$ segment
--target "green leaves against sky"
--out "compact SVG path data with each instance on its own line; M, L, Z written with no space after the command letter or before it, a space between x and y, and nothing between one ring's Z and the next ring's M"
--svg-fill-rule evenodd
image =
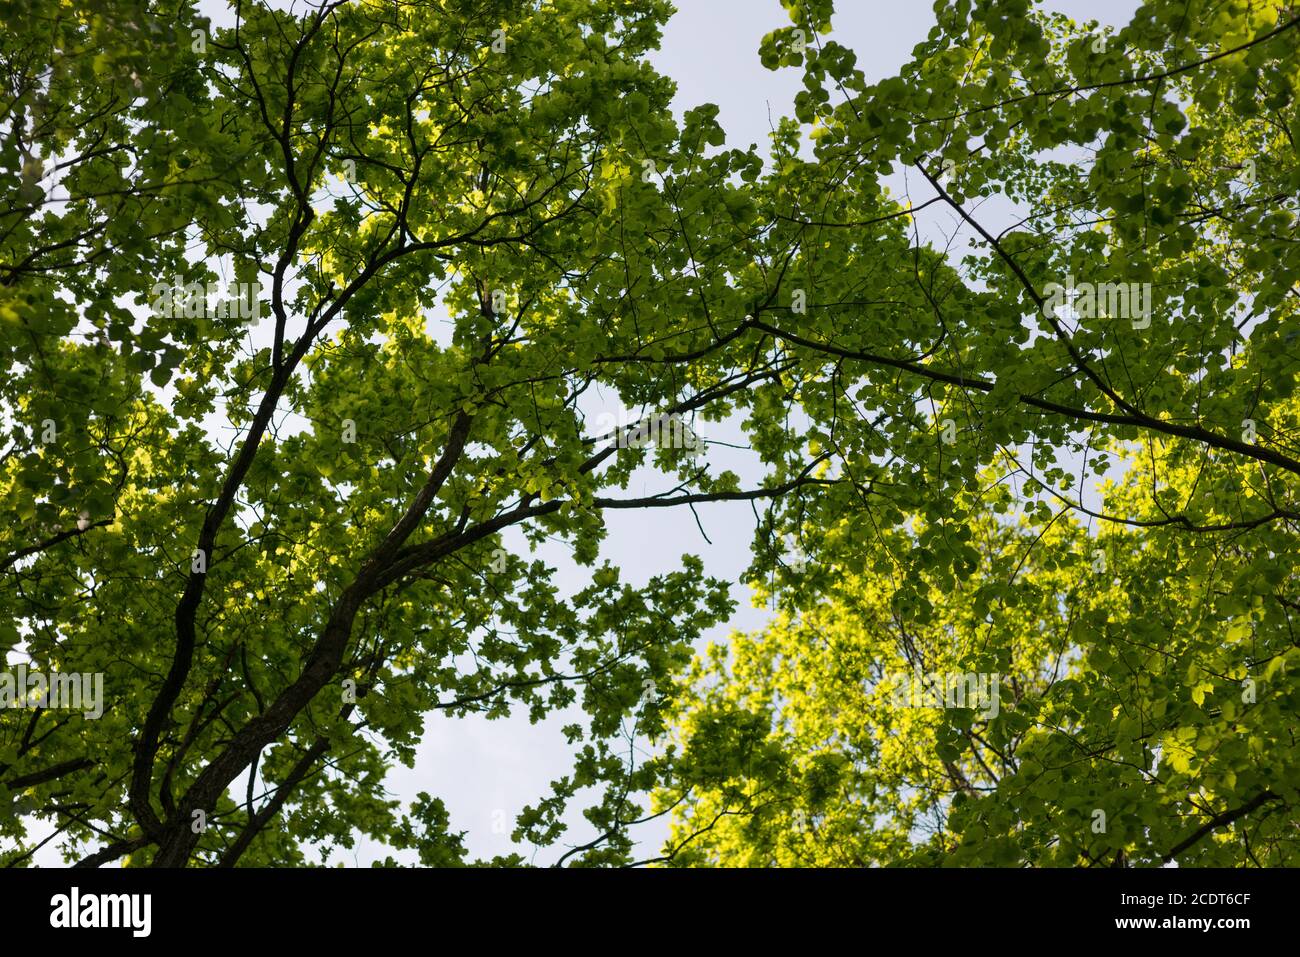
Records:
M765 150L730 148L711 104L673 116L674 85L647 61L673 8L664 0L337 2L289 13L241 2L216 26L190 5L5 1L0 141L0 645L33 670L104 674L102 718L52 708L0 710L0 850L7 864L31 864L34 819L55 830L66 860L139 865L308 865L365 837L428 866L473 863L464 834L435 792L404 803L382 787L392 766L411 763L428 718L565 714L574 763L512 823L524 864L534 843L565 864L820 865L1294 865L1298 756L1297 432L1300 11L1276 2L1147 2L1116 32L1012 0L936 4L937 24L897 75L873 84L835 36L831 0L783 3L790 18L754 54L767 68L801 70L804 86ZM735 609L728 586L693 556L639 588L602 556L610 512L736 502L754 557L744 581L780 611L769 628L696 653ZM891 705L887 676L918 672L998 674L999 711ZM595 415L614 404L631 416L677 415L706 439L702 450L609 441ZM229 309L153 310L156 284L260 288L254 324ZM1051 284L1148 288L1149 316L1047 308ZM573 595L546 554L505 545L562 543L590 577ZM722 467L710 430L752 449L749 475ZM674 824L662 851L636 846L641 820L662 811ZM934 242L935 221L962 238Z

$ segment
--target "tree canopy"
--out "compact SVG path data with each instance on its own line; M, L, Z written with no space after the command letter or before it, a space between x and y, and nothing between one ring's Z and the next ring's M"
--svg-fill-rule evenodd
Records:
M766 150L729 148L711 104L672 114L673 83L647 63L673 7L665 0L338 0L294 13L232 1L230 27L209 23L193 4L3 2L6 88L0 117L0 503L0 646L35 673L103 675L103 715L40 706L0 710L0 830L7 865L31 863L33 817L53 826L67 861L165 866L298 864L364 836L435 866L469 862L463 838L436 794L393 802L380 784L395 763L412 763L426 715L582 713L565 731L577 762L515 822L518 841L569 847L562 864L1293 864L1300 769L1296 731L1297 373L1300 13L1278 2L1147 2L1116 32L1012 0L936 3L937 24L898 75L872 84L833 33L831 0L783 0L789 19L757 51L767 68L803 70L804 88ZM747 582L782 612L770 628L693 657L703 634L732 615L728 586L695 558L637 588L600 554L609 512L748 501L757 517ZM894 677L937 673L994 676L999 708L900 705ZM565 543L591 579L576 595L560 593L554 564L501 547L509 532ZM711 462L708 426L735 422L757 465L744 477ZM942 211L973 243L943 247L921 235L923 218ZM656 814L675 821L662 853L636 848L637 826ZM609 430L594 395L613 395L632 421ZM585 800L589 835L566 834L563 814ZM638 496L631 476L650 466L661 488ZM659 442L623 441L649 421ZM907 196L884 182L903 170Z
M815 126L818 174L872 179L895 164L912 168L976 238L969 254L930 264L924 249L879 268L921 290L929 307L849 304L894 295L866 281L846 235L876 239L827 201L802 217L848 258L816 278L818 308L784 340L808 360L830 355L853 389L830 393L857 422L873 421L870 462L845 460L867 486L858 509L815 508L794 518L818 559L785 598L786 618L697 660L676 718L683 759L676 783L658 796L677 810L671 854L678 863L861 865L1294 865L1297 821L1296 548L1297 195L1296 12L1279 4L1170 4L1143 3L1130 24L1112 34L1016 3L937 5L938 24L898 76L870 86L833 40L808 57L801 121ZM896 699L897 674L999 675L999 710ZM1128 315L1074 296L1074 309L1049 301L1061 285L1150 283L1149 310ZM1016 201L1015 223L1000 231L980 219L981 198L997 194ZM767 59L788 63L797 25L770 37ZM830 4L792 7L823 30ZM1089 474L1106 476L1099 496L1086 491Z

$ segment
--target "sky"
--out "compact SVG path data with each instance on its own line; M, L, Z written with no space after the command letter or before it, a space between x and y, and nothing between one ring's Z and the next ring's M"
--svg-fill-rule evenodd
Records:
M391 798L408 803L422 790L445 801L453 831L464 831L471 859L518 852L542 865L556 860L567 842L536 852L510 843L516 813L549 794L551 781L571 771L570 750L559 729L573 718L563 713L532 726L525 717L490 721L472 717L452 719L437 713L429 714L414 768L396 767L384 782ZM780 116L793 114L793 97L803 84L800 69L768 71L756 55L763 35L790 22L778 0L681 0L652 63L677 83L676 114L704 103L717 104L728 147L756 144L765 152L768 134ZM749 503L723 503L698 507L698 519L711 542L703 538L690 509L621 510L607 515L608 535L601 557L621 567L624 581L638 584L678 568L683 551L702 556L707 574L732 582L737 609L730 622L706 635L706 640L723 640L731 630L756 630L769 618L765 609L752 607L748 590L738 582L749 561L755 519ZM934 24L933 10L925 0L839 0L832 38L857 52L857 64L871 82L894 74ZM1124 24L1138 4L1133 0L1055 0L1047 5L1081 21L1091 18L1110 24ZM565 594L587 585L589 570L574 565L563 548L547 546L538 555L558 567L557 584ZM331 854L328 863L364 867L392 852L362 840L352 852ZM668 831L662 820L637 829L640 857L655 857ZM940 244L959 227L955 215L948 211L920 224L923 235ZM745 478L744 453L719 446L709 454L718 469L731 468ZM584 843L596 835L580 815L581 801L568 814L570 844ZM994 198L980 215L993 226L1015 212ZM202 0L200 8L219 25L231 20L220 0ZM710 426L706 439L730 441L740 434L733 425ZM56 866L62 863L53 844L35 856L39 865ZM911 186L915 203L928 198L898 176L889 182L897 194ZM518 536L505 547L523 550ZM415 860L410 854L395 856L407 863Z

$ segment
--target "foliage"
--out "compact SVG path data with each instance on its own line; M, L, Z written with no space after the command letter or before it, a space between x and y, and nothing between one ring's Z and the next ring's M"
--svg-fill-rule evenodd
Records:
M769 154L727 148L711 104L672 116L673 84L646 63L672 8L665 0L351 0L292 14L238 1L226 26L208 23L193 4L4 2L6 93L0 116L0 504L0 645L35 671L104 675L103 717L49 708L0 711L0 827L7 864L31 863L30 817L56 828L65 858L91 864L302 864L366 836L432 866L471 862L442 801L424 792L405 809L381 785L394 763L411 764L427 716L581 713L565 730L576 764L516 820L515 840L569 847L562 864L633 864L645 793L677 823L661 859L675 863L1294 863L1294 586L1297 287L1297 12L1276 3L1147 3L1113 35L1014 0L937 3L937 25L898 75L871 84L831 31L831 0L786 0L792 24L770 33L758 54L768 68L802 68L805 88L773 134ZM608 512L729 501L755 509L751 583L783 611L770 630L689 664L700 635L732 613L728 589L694 557L637 589L600 555ZM881 707L879 681L896 668L1006 675L999 714ZM610 441L593 414L602 401L643 416L680 415L706 438L705 451ZM592 580L566 596L551 563L504 550L514 535L566 544ZM754 475L718 470L704 428L728 420L753 450ZM255 320L192 295L214 282L257 285ZM968 251L921 242L920 217L943 211L975 241ZM1100 309L1060 309L1054 284L1107 284ZM980 201L998 193L1021 215L1009 230L986 224ZM565 809L583 800L590 834L566 835ZM662 490L632 494L632 473L649 466ZM882 180L906 169L910 195L894 196ZM636 745L670 731L674 741L645 758ZM1114 479L1097 501L1087 474Z
M1146 4L1115 34L1014 2L935 5L938 24L898 76L869 86L848 50L829 40L796 54L797 40L826 31L832 5L788 3L794 24L768 37L765 61L805 67L799 119L821 132L798 200L811 233L791 271L814 269L817 309L782 338L808 358L838 356L857 392L829 390L822 402L884 412L861 473L869 493L856 510L819 504L793 517L817 561L788 587L783 621L697 659L674 723L685 761L658 801L677 810L666 857L679 864L954 865L1294 865L1297 794L1295 641L1297 288L1296 11L1276 4ZM855 195L895 164L913 170L977 243L959 263L902 259L839 211L840 189ZM1000 674L1002 708L995 716L965 707L910 707L892 699L892 674ZM1150 315L1054 308L1049 283L1151 283ZM1016 203L1016 225L997 234L980 220L981 199L997 193ZM929 309L880 302L908 283L926 297ZM930 430L902 407L912 401L929 414ZM1088 494L1089 474L1109 475L1099 496ZM852 432L837 425L827 440L839 450Z

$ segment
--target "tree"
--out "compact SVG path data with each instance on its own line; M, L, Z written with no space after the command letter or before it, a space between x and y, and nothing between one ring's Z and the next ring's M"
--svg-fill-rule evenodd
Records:
M597 788L586 862L627 859L633 795L660 780L620 751L628 720L643 734L663 724L647 686L667 686L701 632L730 613L726 588L686 555L681 569L633 590L604 562L580 594L561 600L550 568L500 547L505 529L567 541L580 563L596 563L605 510L773 499L820 481L775 459L763 483L747 489L681 450L592 434L580 401L601 386L642 416L718 419L777 390L785 361L749 342L714 355L711 333L744 308L725 278L764 229L744 188L761 166L754 152L705 152L722 142L713 107L690 111L679 128L668 108L673 86L643 61L670 9L662 0L555 3L325 3L302 17L235 2L232 27L215 28L190 6L92 5L76 11L20 1L6 6L5 194L0 265L6 443L2 467L4 641L33 673L103 675L104 713L98 720L48 706L0 712L0 831L17 844L6 863L30 862L22 815L52 821L69 860L174 865L302 863L305 845L350 846L359 832L441 864L465 857L439 800L423 794L407 812L378 789L390 764L411 761L425 713L539 716L577 703L588 719L565 730L581 747L575 769L519 818L516 836L551 844L573 794ZM639 498L625 492L632 469L651 458L671 480L665 492Z
M1017 859L1047 846L1064 861L1233 852L1219 836L1263 819L1264 860L1283 860L1291 807L1287 661L1295 430L1295 15L1276 6L1215 9L1215 20L1157 0L1113 37L1015 2L939 4L938 25L899 76L870 85L828 30L828 0L787 3L792 21L763 42L764 64L804 67L805 87L769 151L727 149L711 105L671 118L672 85L644 62L671 7L663 0L350 2L293 15L237 1L228 28L149 3L69 12L11 2L0 262L5 425L4 635L34 671L104 675L103 717L43 707L0 713L0 829L23 843L22 813L54 822L70 860L160 864L303 863L306 845L348 846L359 832L436 864L464 861L464 844L435 795L398 808L379 789L388 766L411 759L425 713L542 714L580 704L577 766L517 820L517 838L555 844L568 803L598 794L562 863L635 863L632 833L648 790L685 822L661 859L702 861L745 854L766 820L748 801L757 780L816 825L831 794L849 798L834 823L857 860ZM884 654L890 634L915 636L914 660L981 675L1024 666L1025 684L1000 716L899 720L898 731L935 755L864 774L853 764L878 751L870 724L850 749L831 739L784 736L782 710L803 705L743 684L769 671L798 688L800 642L782 637L717 694L678 680L702 631L730 614L726 583L705 576L698 558L636 590L598 556L608 510L745 502L757 515L749 580L769 590L789 618L773 635L839 627L845 654ZM1066 774L1053 720L1089 730L1101 761L1175 739L1194 746L1158 766L1155 821L1084 835L1069 830L1087 799ZM593 572L589 588L561 597L551 567L502 548L508 530L564 541ZM706 424L738 420L758 464L746 482L710 462ZM978 242L965 257L920 240L921 208L948 211ZM1117 653L1099 638L1120 621L1181 649L1172 660ZM1112 587L1078 585L1095 560L1087 515L1113 526ZM997 233L975 201L997 189L1024 208L1024 221ZM1226 684L1271 668L1248 710L1224 717ZM1077 463L1125 477L1105 503L1086 501ZM1127 585L1187 625L1171 636L1126 605ZM853 697L827 682L806 705L808 731L837 728L820 710ZM933 194L918 204L892 196L882 178L901 165ZM656 736L676 715L682 741L643 760L627 740ZM870 609L883 629L863 647L843 619L847 608ZM602 389L636 420L609 431L590 407ZM664 490L638 497L627 492L639 464L659 470ZM979 767L985 731L1018 770ZM1025 595L1005 634L987 625ZM1142 676L1169 686L1161 715ZM1074 671L1048 685L1047 653ZM912 847L922 821L936 821L934 842Z
M836 566L822 601L756 635L735 637L695 663L678 724L684 744L674 788L664 789L680 809L670 845L675 863L755 866L982 865L1152 865L1174 860L1185 866L1289 865L1296 859L1294 795L1300 778L1292 742L1298 698L1289 569L1270 557L1294 545L1291 534L1266 525L1224 536L1194 536L1157 518L1141 484L1152 478L1137 458L1132 479L1106 497L1108 512L1149 516L1150 527L1109 526L1096 535L1063 510L1043 528L1018 508L1003 474L992 474L976 498L986 510L959 530L933 520L879 535L846 521L839 535L873 541L861 565ZM978 553L969 572L954 579L934 556L949 549ZM1196 473L1169 469L1173 489L1195 498Z
M799 117L818 136L815 162L792 165L816 262L807 321L763 324L808 362L833 360L877 431L863 508L839 514L818 502L787 520L801 527L817 560L803 581L788 581L784 621L697 660L674 722L683 760L657 801L677 811L665 858L680 863L1199 865L1293 865L1297 822L1295 634L1297 297L1296 12L1278 3L1206 9L1155 1L1114 34L1014 3L936 4L938 24L898 77L867 86L851 52L831 41L797 48L829 26L830 2L788 4L795 25L768 37L766 62L806 65ZM976 242L961 262L934 263L919 241L911 264L876 243L878 224L841 208L895 164L916 171L931 197L905 211L943 205ZM910 683L932 674L1000 678L1001 710L912 697ZM998 192L1016 204L1009 229L984 224L979 201ZM879 276L924 293L930 309L909 308ZM1115 477L1097 503L1084 488L1089 472Z

